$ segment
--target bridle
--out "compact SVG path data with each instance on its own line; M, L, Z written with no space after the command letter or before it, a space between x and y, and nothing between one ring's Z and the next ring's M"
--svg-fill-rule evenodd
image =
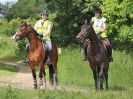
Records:
M21 33L22 31L22 35L20 35L16 33L14 34L18 37L21 38L25 37L26 33L25 32L27 31L28 27L26 26L21 26L23 27L19 29L20 31ZM24 27L26 28L23 28Z

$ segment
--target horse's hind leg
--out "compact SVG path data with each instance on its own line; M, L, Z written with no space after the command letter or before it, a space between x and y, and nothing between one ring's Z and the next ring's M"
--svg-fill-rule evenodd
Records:
M49 65L49 77L51 85L54 87L55 90L57 83L57 75L56 71L53 67L53 65Z
M93 75L95 82L95 88L97 91L98 87L98 81L97 74L96 70L93 70Z
M46 74L45 70L43 70L44 80L44 88L46 88Z
M108 70L106 68L104 72L105 77L106 89L107 91L108 89Z
M49 77L50 85L53 85L53 71L52 64L48 66L49 68Z

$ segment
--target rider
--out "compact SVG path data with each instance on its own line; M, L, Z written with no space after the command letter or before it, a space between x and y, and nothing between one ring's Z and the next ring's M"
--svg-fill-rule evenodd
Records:
M107 22L105 17L102 17L102 10L99 8L95 8L94 11L95 15L96 16L92 17L90 24L92 24L93 27L95 32L100 40L103 40L107 43L108 47L107 49L108 51L109 56L108 54L109 57L109 60L110 62L113 61L112 54L112 47L111 43L107 37L107 30L106 32L107 28ZM85 54L84 61L88 60L87 59L87 53L86 48L87 50L87 46L85 46L84 49L85 53L83 54Z
M51 39L50 40L50 35L52 31L53 24L50 20L49 22L48 15L49 15L48 10L43 10L41 13L41 19L37 21L34 28L39 35L40 38L45 41L48 46L49 51L48 52L48 57L47 62L50 63L50 52L52 48ZM28 57L25 62L26 63L28 63Z

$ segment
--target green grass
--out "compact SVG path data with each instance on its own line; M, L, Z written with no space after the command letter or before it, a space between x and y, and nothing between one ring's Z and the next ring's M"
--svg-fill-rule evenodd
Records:
M72 86L84 88L94 88L94 82L92 72L89 66L89 63L81 60L82 56L82 52L79 51L79 49L65 48L67 49L63 49L62 53L59 57L58 70L59 79L59 83L62 85ZM127 88L133 88L133 65L133 57L129 54L123 51L124 52L117 51L113 51L114 62L110 64L109 75L109 88L112 90L123 90Z
M76 47L77 48L69 47L67 48L63 48L62 50L62 54L59 55L58 69L58 73L59 85L75 87L83 88L84 89L88 89L88 93L75 92L57 91L53 91L45 90L47 91L37 90L24 90L8 88L1 88L0 91L0 95L1 95L0 99L133 99L133 61L133 57L132 55L127 53L124 51L113 51L114 62L110 64L109 75L109 90L100 92L101 91L96 92L93 90L91 89L94 89L94 82L92 72L89 66L89 63L81 60L83 55L82 56L83 53ZM11 67L7 66L2 67L0 63L0 68L4 68L5 72L2 73L3 74L7 73L7 71L14 73L14 70L10 70L9 68ZM48 77L48 72L47 75ZM0 73L1 74L1 70Z
M73 92L58 91L42 90L26 90L18 89L14 89L10 87L6 88L1 88L0 91L1 96L0 99L133 99L133 96L132 91L105 91L99 92L101 91L95 92L96 91L91 91L87 93Z
M0 76L4 76L16 74L18 70L16 67L11 66L3 64L0 64Z

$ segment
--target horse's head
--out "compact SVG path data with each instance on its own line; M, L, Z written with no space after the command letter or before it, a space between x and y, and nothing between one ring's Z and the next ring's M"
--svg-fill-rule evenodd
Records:
M78 34L76 38L78 42L82 43L84 40L88 38L89 39L91 31L91 25L85 24L81 27L81 30Z
M26 22L24 21L22 21L19 26L19 28L17 32L13 35L12 40L16 42L21 39L27 36L28 30L28 26Z

